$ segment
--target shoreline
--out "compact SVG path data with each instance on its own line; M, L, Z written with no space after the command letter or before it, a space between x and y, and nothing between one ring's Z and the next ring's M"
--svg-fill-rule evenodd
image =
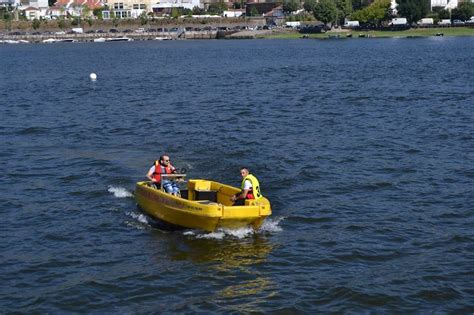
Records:
M437 36L455 37L468 36L474 36L474 27L457 27L455 28L438 28L412 29L401 31L364 31L342 30L334 30L323 33L313 34L302 34L295 30L289 29L259 30L229 31L206 30L200 31L166 32L149 32L141 33L131 32L103 33L61 34L14 34L0 34L0 43L10 44L19 43L37 43L70 42L117 41L124 40L136 41L153 40L187 40L220 39L314 39L332 39L387 38L423 38Z
M438 36L456 37L469 36L474 36L474 27L451 27L449 28L438 27L434 28L416 28L400 31L380 31L372 30L366 31L358 30L334 30L323 33L311 34L292 33L280 34L273 34L264 38L283 39L296 39L300 38L311 39L338 39L353 38L351 39L360 38L420 38Z

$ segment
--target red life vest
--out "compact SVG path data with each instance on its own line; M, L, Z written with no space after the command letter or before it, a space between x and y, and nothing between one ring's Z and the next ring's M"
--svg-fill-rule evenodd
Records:
M159 183L161 180L161 174L172 174L175 169L171 164L169 166L165 167L160 164L159 161L155 161L155 170L153 174L153 178Z

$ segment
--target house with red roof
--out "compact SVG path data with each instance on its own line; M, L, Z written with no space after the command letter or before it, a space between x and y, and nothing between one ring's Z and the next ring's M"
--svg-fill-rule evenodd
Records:
M31 6L29 6L23 10L26 18L29 20L40 19L41 17L41 12L39 8Z
M77 16L82 16L85 8L89 8L89 15L92 15L92 11L97 8L103 7L104 3L100 0L59 0L55 3L54 7L58 8L62 8L64 12L68 15Z

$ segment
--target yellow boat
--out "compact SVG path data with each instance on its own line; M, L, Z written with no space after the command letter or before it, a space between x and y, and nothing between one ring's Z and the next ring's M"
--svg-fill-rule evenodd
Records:
M269 200L263 197L258 200L245 200L245 205L239 206L233 206L230 198L235 194L240 191L240 189L227 185L212 181L200 179L192 179L187 182L187 189L182 189L179 196L175 196L167 193L161 189L156 189L151 182L138 182L136 186L135 197L138 204L146 213L152 217L171 224L187 228L191 228L200 229L211 232L219 228L235 229L250 226L256 230L261 226L266 217L271 216L271 208Z

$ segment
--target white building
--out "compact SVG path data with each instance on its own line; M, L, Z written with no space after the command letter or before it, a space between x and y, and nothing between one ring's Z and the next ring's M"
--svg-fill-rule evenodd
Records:
M157 3L152 6L153 11L162 11L166 9L177 8L183 8L192 10L195 7L203 8L203 5L202 5L200 0L158 0Z
M21 0L0 0L0 7L12 7L16 8L21 7Z
M441 7L447 10L451 10L457 8L458 6L458 0L431 0L431 9L434 7Z
M151 6L152 8L151 0L120 0L120 2L114 2L117 0L105 0L105 4L109 7L109 10L102 11L103 19L109 19L116 18L125 19L138 18L141 14L151 12Z
M48 0L29 0L29 2L24 1L21 5L23 6L18 9L24 11L25 15L26 18L30 20L36 19L45 18L49 17L48 13L49 9Z

